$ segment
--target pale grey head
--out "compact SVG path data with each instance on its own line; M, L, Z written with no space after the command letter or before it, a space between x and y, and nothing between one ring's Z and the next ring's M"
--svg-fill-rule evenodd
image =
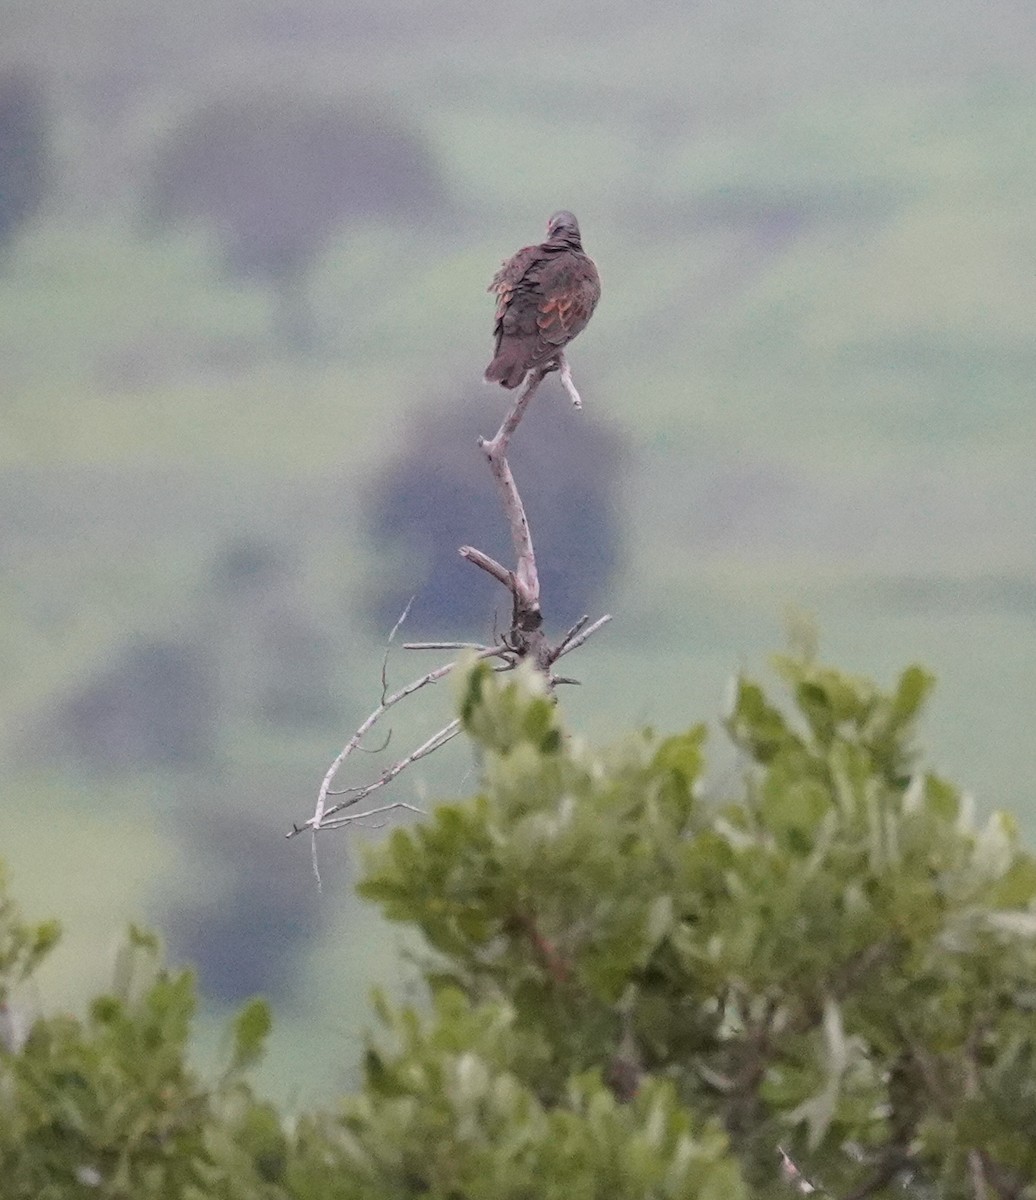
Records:
M548 238L573 242L578 244L581 240L579 225L577 220L573 213L567 210L559 210L552 215L548 221L547 232Z

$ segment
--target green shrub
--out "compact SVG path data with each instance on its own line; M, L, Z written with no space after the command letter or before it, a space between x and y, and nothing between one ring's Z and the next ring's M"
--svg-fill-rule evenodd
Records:
M261 1052L270 1017L259 1001L237 1017L225 1071L207 1084L185 1065L194 1000L190 976L160 969L154 939L133 931L111 995L96 999L86 1018L42 1017L0 1049L0 1176L7 1197L126 1197L493 1200L727 1200L788 1195L779 1147L831 1196L1031 1197L1036 1178L1036 864L1002 814L976 826L959 791L918 765L913 730L932 679L910 667L890 693L806 659L778 660L792 703L779 708L754 681L740 680L726 726L743 759L736 787L703 784L705 729L663 738L647 731L599 752L567 732L537 676L472 666L463 676L459 711L483 766L480 792L394 834L376 850L361 891L424 935L429 1006L400 1009L379 997L382 1031L368 1042L362 1088L332 1110L287 1119L253 1097L246 1074ZM27 927L6 898L0 904L0 995L5 1005L56 939L54 926Z

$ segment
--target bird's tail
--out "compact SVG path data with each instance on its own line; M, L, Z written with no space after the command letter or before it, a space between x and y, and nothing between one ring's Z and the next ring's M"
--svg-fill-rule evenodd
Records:
M493 359L487 367L484 374L484 379L488 382L499 382L504 388L513 389L519 386L527 372L527 368L522 360L518 347L505 347Z

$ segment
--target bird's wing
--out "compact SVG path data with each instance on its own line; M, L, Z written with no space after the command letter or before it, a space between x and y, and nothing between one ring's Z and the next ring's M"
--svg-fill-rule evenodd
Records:
M574 338L587 324L599 298L600 288L597 272L593 264L585 255L569 252L557 256L544 264L539 283L540 299L537 306L537 324L540 337L547 347L562 347Z
M519 337L526 343L525 359L529 366L542 365L577 335L588 322L600 295L600 287L596 268L587 256L573 251L557 252L546 251L540 246L529 246L519 251L500 268L488 289L497 293L496 326L497 337Z
M487 290L497 294L496 320L501 321L513 298L516 291L531 286L532 280L526 281L526 277L543 256L540 246L527 246L518 251L508 260L504 262L493 278Z

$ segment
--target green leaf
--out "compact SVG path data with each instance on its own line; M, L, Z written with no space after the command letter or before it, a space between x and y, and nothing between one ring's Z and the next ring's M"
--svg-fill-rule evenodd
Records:
M1026 854L1016 858L994 885L988 899L991 906L1005 909L1020 908L1036 901L1036 859Z
M809 778L792 781L779 777L766 780L763 790L760 814L767 828L778 834L786 845L798 854L810 849L824 817L834 808L830 792L820 783Z
M915 719L921 710L936 682L935 677L916 664L905 669L899 680L892 701L891 724L896 729L902 728Z
M234 1018L233 1029L232 1068L243 1069L251 1066L261 1059L265 1049L265 1043L272 1027L272 1016L268 1005L263 999L255 998L244 1005Z
M36 925L33 931L33 939L32 954L35 960L40 960L56 946L61 936L61 924L56 920L49 920Z
M759 762L764 764L772 760L780 751L792 748L801 748L801 742L790 730L780 711L768 703L760 686L741 678L738 682L733 711L725 723L734 741Z
M685 733L666 738L659 744L654 756L654 766L661 771L667 771L677 775L684 786L690 788L700 776L704 763L704 745L708 731L705 725L698 724Z

